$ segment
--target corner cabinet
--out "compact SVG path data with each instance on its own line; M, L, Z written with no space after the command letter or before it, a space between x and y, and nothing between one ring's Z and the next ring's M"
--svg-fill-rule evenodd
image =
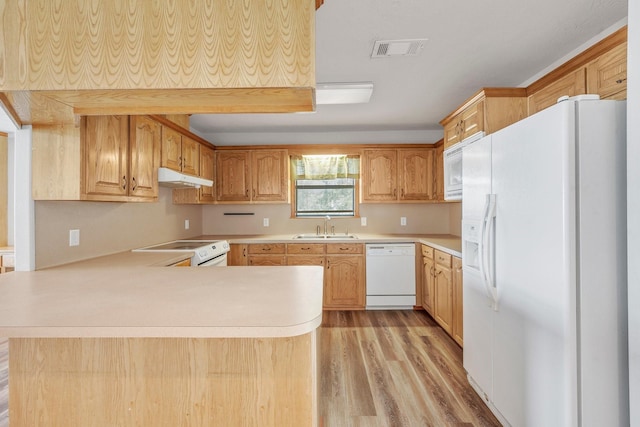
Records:
M289 174L287 150L221 150L216 152L216 201L221 202L248 202L286 203L288 199L288 180Z
M435 183L435 165L434 147L398 149L363 149L362 174L362 202L401 202L432 201L436 200Z
M173 194L173 204L211 204L215 203L215 183L214 186L201 186L200 188L174 189ZM199 176L203 178L211 180L215 182L215 153L214 149L199 143Z
M200 172L200 164L199 160L200 154L200 144L194 140L169 127L162 126L161 166L165 167L188 174L198 176Z
M32 193L34 200L79 200L136 202L157 200L158 192L157 170L160 163L161 126L147 116L90 116L82 118L79 128L72 125L46 126L34 126L32 141Z

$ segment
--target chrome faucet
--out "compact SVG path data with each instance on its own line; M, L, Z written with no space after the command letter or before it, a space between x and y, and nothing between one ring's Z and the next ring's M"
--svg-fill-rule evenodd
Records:
M328 234L327 231L327 224L331 219L332 218L328 215L324 217L324 235L326 236Z

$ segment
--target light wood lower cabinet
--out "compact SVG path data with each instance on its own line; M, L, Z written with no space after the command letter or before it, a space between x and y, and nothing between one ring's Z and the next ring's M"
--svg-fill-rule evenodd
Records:
M453 311L453 294L452 271L450 266L451 260L451 256L435 250L435 279L434 283L435 293L435 303L434 318L450 336L452 335Z
M434 253L434 249L426 245L422 245L423 268L422 271L422 306L430 315L434 316L435 314L434 310L435 292L435 272L433 255Z
M463 345L462 272L462 263L460 258L455 257L426 245L422 245L423 268L422 279L422 306L451 337L461 346Z
M286 265L285 249L286 247L284 243L276 243L272 244L254 244L248 245L248 265L253 266L263 266Z
M364 245L348 243L340 244L296 243L287 244L279 243L277 244L230 244L231 249L228 255L228 265L270 266L279 265L297 265L324 266L324 286L323 309L330 310L365 310L365 266Z
M462 273L462 262L460 258L452 257L453 288L453 313L452 336L457 343L461 346L463 346L463 302Z

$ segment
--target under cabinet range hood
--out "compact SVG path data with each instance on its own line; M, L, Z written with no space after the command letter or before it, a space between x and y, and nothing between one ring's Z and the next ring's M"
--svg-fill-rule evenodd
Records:
M213 181L199 177L182 173L165 167L160 167L158 170L158 179L159 185L174 188L199 188L202 186L206 186L213 187Z

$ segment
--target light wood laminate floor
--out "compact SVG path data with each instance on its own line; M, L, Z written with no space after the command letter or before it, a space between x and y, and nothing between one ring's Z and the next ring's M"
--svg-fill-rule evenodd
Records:
M500 426L500 424L469 385L462 364L462 350L435 322L425 311L391 310L387 311L324 311L320 337L321 354L320 361L320 412L324 427L379 426L389 427L412 426Z

